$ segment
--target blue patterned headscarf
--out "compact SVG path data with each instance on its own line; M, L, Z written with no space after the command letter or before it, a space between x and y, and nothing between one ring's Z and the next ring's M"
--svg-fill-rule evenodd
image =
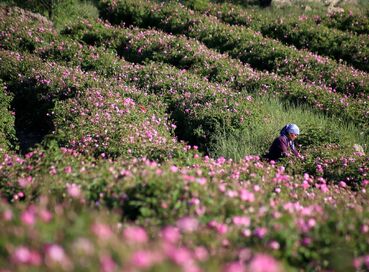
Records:
M280 132L280 135L283 136L287 136L288 133L292 133L297 135L300 134L300 131L297 125L295 124L288 124L284 126ZM292 140L288 140L288 143L290 147L292 150L296 150L294 143Z
M288 124L284 126L280 132L280 135L285 136L287 136L288 133L291 133L299 135L300 133L300 131L297 125L295 124Z

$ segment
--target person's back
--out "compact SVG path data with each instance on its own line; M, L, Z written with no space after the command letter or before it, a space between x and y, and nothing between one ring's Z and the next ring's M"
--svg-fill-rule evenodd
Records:
M268 158L266 159L277 161L282 158L291 156L291 154L295 155L297 157L301 157L294 145L294 140L296 139L300 132L299 133L299 128L294 124L288 124L280 131L280 136L275 139L269 149L268 155L267 153L265 157Z

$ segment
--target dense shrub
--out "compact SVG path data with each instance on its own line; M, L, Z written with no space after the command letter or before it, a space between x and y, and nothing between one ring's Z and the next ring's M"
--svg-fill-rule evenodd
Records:
M44 17L38 14L34 14L27 12L23 9L15 8L0 7L0 35L1 39L0 48L14 51L21 50L26 50L32 53L39 44L47 44L52 41L56 33L51 22Z
M345 31L350 31L354 32L358 34L369 34L369 20L368 16L354 14L350 11L346 11L342 12L333 12L322 18L316 18L317 22L326 25L330 27L339 29Z

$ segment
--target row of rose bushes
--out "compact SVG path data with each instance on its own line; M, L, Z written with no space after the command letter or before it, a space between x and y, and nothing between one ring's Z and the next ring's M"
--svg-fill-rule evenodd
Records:
M280 20L263 27L261 31L263 35L277 39L285 43L294 45L298 48L305 48L321 55L328 56L338 61L343 60L358 69L368 72L369 70L369 39L366 35L361 37L354 35L345 33L338 31L334 31L328 27L322 26L318 27L309 23L304 22L301 20L289 22L281 22Z
M45 37L37 30L42 26L42 22L37 25L32 18L19 20L19 14L9 13L8 17L4 17L4 26L12 25L12 35L5 35L13 39L6 39L3 44L3 48L14 50L24 49L18 45L19 41L26 40L34 46L32 51L44 59L51 59L71 65L78 65L85 71L93 70L104 76L110 76L120 74L119 61L114 53L95 46L106 46L115 50L122 56L130 61L141 62L147 59L169 63L181 69L185 69L204 77L211 81L221 83L233 89L255 93L274 93L283 98L293 102L306 103L331 115L337 115L361 125L365 131L367 114L366 99L351 99L333 92L328 88L309 85L274 75L255 71L238 61L208 49L199 42L183 37L178 37L155 31L133 30L113 27L107 23L86 21L69 27L62 32L68 36L94 46L85 46L73 40L59 37L52 28L45 32ZM52 32L54 36L53 41L46 40ZM30 36L28 32L40 34ZM18 43L12 41L16 36ZM3 33L7 33L5 27Z
M145 67L127 65L112 53L101 48L86 46L71 40L64 40L58 41L55 35L55 42L48 45L35 43L34 52L46 59L60 62L67 65L85 67L85 70L93 70L102 75L119 75L124 82L132 81L134 85L147 91L161 96L169 107L172 119L177 122L177 135L193 144L198 144L203 149L212 145L212 137L222 130L230 133L235 130L247 127L251 129L251 124L257 124L263 113L254 110L259 106L251 101L252 97L246 97L236 94L230 94L230 90L218 86L214 86L196 77L172 67L153 63ZM121 45L128 53L124 55L129 59L139 61L142 55L152 54L154 60L159 60L174 63L169 59L183 58L190 55L195 57L189 59L186 68L203 76L211 70L224 71L230 71L227 67L237 68L233 77L241 79L250 73L253 77L252 70L231 59L208 50L200 44L186 39L180 40L174 37L153 31L139 31L137 40L146 41L142 44L131 42ZM95 33L90 29L95 25L93 24L86 28L87 23L82 25L77 25L73 28L68 28L69 33L83 40L90 39L91 44L101 45L100 37L104 37L105 43L110 44L120 44L125 36L130 41L139 30L131 33L125 29L118 29L102 23L97 24L96 28L103 30ZM158 43L162 45L169 45L163 49L167 54L167 60L156 48ZM213 95L218 92L223 93L215 100L217 105L211 105ZM233 101L222 102L222 95L229 97L236 95ZM14 78L9 80L16 81L20 71L16 70L12 72ZM214 72L215 77L228 79L229 75L218 74ZM242 88L237 88L230 79L231 87L241 90L247 85L247 81ZM317 141L320 145L330 143L320 138ZM245 101L242 106L234 102L240 99ZM16 64L12 63L5 67L16 68ZM154 44L154 50L150 51L152 47L146 48L149 44ZM160 35L164 38L155 43ZM22 61L23 66L32 65ZM227 109L221 114L218 109ZM310 145L315 141L310 141L305 147ZM122 37L117 40L111 37ZM320 134L328 133L320 130ZM105 29L111 27L111 32ZM180 69L184 67L177 63ZM177 106L182 103L183 108ZM307 138L313 135L308 133ZM224 83L221 79L216 81ZM99 81L99 77L93 79ZM240 119L245 121L240 123Z
M122 271L230 271L249 269L255 271L263 269L266 263L271 271L283 271L285 267L269 254L243 246L230 249L230 243L226 244L225 235L219 235L212 227L198 223L196 218L183 218L176 223L162 228L156 227L142 227L131 224L121 224L117 215L110 213L98 212L94 209L79 206L67 201L54 207L52 198L44 195L39 202L28 205L9 205L5 203L0 204L1 223L3 238L0 243L1 256L0 263L3 271L101 271L105 272ZM206 236L206 242L198 241L199 236ZM31 244L28 237L32 237Z
M366 11L366 15L353 14L350 10L346 10L343 12L334 12L322 18L316 17L315 19L318 24L322 23L323 24L329 27L336 28L345 31L350 31L359 34L369 34L369 11Z
M281 17L271 18L267 18L255 10L251 11L240 7L227 4L223 6L213 5L209 5L209 9L205 11L232 25L244 25L249 26L255 30L258 30L265 36L277 39L287 44L293 45L300 49L305 48L318 54L330 57L338 61L343 60L358 69L369 72L369 38L365 35L357 35L330 28L321 24L317 25L313 19L307 16L301 16L298 18L294 16L287 18Z
M101 0L100 5L100 15L114 24L131 24L145 28L154 27L176 34L184 34L200 41L209 47L224 52L258 69L271 71L278 74L289 76L316 84L331 86L335 91L354 94L368 93L368 74L359 71L324 57L318 56L309 52L286 46L276 40L263 37L260 33L241 26L231 26L220 22L217 18L200 14L188 9L177 3L156 4L149 1L138 2L129 0L118 1Z
M130 29L114 27L102 22L84 22L84 23L68 26L62 33L94 46L107 46L115 50L123 57L129 61L141 63L148 60L164 62L199 75L210 81L222 84L238 91L244 91L258 95L268 93L293 102L305 103L314 108L322 110L331 115L336 115L359 124L366 130L367 124L366 120L368 114L366 98L353 99L337 93L333 93L329 88L305 84L298 81L284 78L271 74L256 71L238 61L209 49L197 41L181 36L175 36L154 30ZM50 47L46 46L40 50L48 51ZM58 44L50 46L54 49Z
M0 75L6 84L8 92L12 94L21 107L26 103L30 109L30 113L24 113L23 120L31 122L35 126L41 123L47 126L47 140L56 139L60 145L72 147L89 155L113 157L120 156L143 156L163 158L168 157L168 153L175 153L180 147L172 136L172 129L165 112L166 108L155 95L150 95L135 88L127 86L125 82L113 81L98 76L94 73L83 72L78 68L71 68L59 65L54 62L45 62L34 56L7 51L0 51L2 68ZM23 122L17 125L23 126Z
M229 2L225 2L220 4L212 3L208 2L205 6L198 10L202 12L206 12L218 17L221 20L230 24L238 24L247 26L259 31L265 24L266 24L278 18L283 13L271 12L268 10L261 10L254 7L252 8L246 8L240 5L233 4ZM319 12L306 12L302 14L299 12L295 12L292 8L292 12L288 13L289 18L297 19L301 16L308 19L316 24L318 28L321 26L329 27L334 31L336 29L350 33L360 35L369 34L369 13L364 11L360 14L358 13L354 13L350 10L346 9L343 11L336 11L323 13ZM191 7L197 10L195 6Z
M55 105L52 116L53 120L54 134L51 138L57 138L61 143L78 146L86 151L91 149L100 154L104 153L110 156L115 156L132 149L118 142L126 142L136 145L134 149L140 149L137 145L150 141L153 148L162 146L168 153L172 147L168 133L176 126L167 124L165 111L169 113L171 119L177 124L176 133L182 139L204 148L211 144L213 137L220 131L230 132L250 124L257 119L258 114L252 112L254 105L246 94L236 93L224 87L209 83L196 76L170 66L152 63L146 66L137 66L121 63L122 73L116 78L104 78L92 73L83 72L77 68L69 68L53 63L44 63L35 57L23 57L17 53L2 50L3 71L1 76L8 84L10 91L16 91L18 99L24 94L34 96L35 92L29 93L30 89L38 89L41 103L51 103ZM136 129L129 126L139 127L140 119L145 129ZM124 121L123 117L128 111L127 120L128 126ZM122 101L114 101L120 95L124 96ZM122 105L133 110L121 109ZM129 135L135 132L138 136ZM143 92L133 86L140 87ZM87 140L84 135L90 135ZM82 123L86 125L76 125Z
M210 104L213 99L208 97L218 92L223 93L228 96L230 91L224 88L214 87L194 76L169 66L162 66L153 63L145 67L132 67L119 60L114 54L101 48L87 47L73 41L64 40L47 46L35 46L34 52L45 58L74 66L87 67L105 76L108 67L115 67L112 71L128 82L129 77L137 87L144 88L149 92L157 94L162 97L167 104L174 120L178 123L177 135L194 144L200 144L203 150L211 145L212 137L221 129L231 132L235 129L239 129L243 127L250 127L250 123L258 123L257 121L263 114L257 115L254 109L259 106L252 102L240 106L230 101L224 104L220 96L217 101L215 108ZM185 51L184 55L192 55L201 56L200 52L208 52L201 44L197 44L199 48L190 54L186 54L185 48L196 48L195 43L188 44L189 41L183 40L184 45L174 49L170 48L164 48L169 57L175 56L174 52ZM94 33L90 31L82 34L82 41L86 36L95 41L99 36L108 37L107 42L117 42L108 36L121 36L125 32L112 27L112 33L105 31ZM196 64L191 66L187 65L190 70L194 67L208 66L202 59L214 60L216 67L221 66L215 61L222 56L213 53L213 55L202 55L202 57L188 62ZM153 36L155 40L160 33L148 31L149 37L143 32L138 36L141 41ZM132 58L139 59L146 50L143 45L141 52L134 55L135 49L131 50L127 48ZM15 77L9 81L16 81L20 70L16 70L10 73ZM331 142L320 138L316 141L321 145ZM216 114L217 110L227 108L227 112ZM12 63L6 66L13 69L19 65ZM33 66L25 61L20 64L26 66ZM150 38L145 44L155 43ZM229 65L236 68L237 61ZM106 30L100 23L97 28ZM115 60L111 62L100 61L107 59ZM74 32L69 28L76 36L81 36L78 32ZM178 109L178 103L186 107ZM204 110L204 104L211 107ZM174 36L166 36L170 41ZM248 116L246 120L243 118L246 112ZM241 96L236 96L235 101L239 100ZM100 82L99 78L94 77L95 81ZM307 136L311 137L313 133L309 132ZM174 39L171 44L179 41ZM84 29L81 24L77 27ZM320 134L327 133L320 130ZM140 44L135 46L141 48ZM239 65L239 69L244 66ZM199 104L195 102L203 101ZM243 119L243 123L238 122ZM315 141L310 141L309 145ZM139 108L144 111L143 107Z
M115 161L88 158L71 149L52 147L45 151L36 150L21 157L6 154L2 156L0 168L1 195L13 203L12 207L2 202L0 208L2 232L6 234L0 243L1 257L0 264L10 269L38 266L44 269L67 262L71 267L98 266L104 257L95 254L108 254L119 267L130 265L143 269L146 264L129 262L131 239L139 249L146 249L151 257L152 252L161 252L160 246L152 248L147 244L162 239L168 239L177 246L193 249L200 247L210 256L197 264L205 270L217 269L229 262L239 262L241 266L248 265L252 258L252 252L268 253L281 261L286 267L317 269L337 269L340 265L352 269L354 264L360 265L360 257L368 252L369 227L366 189L368 180L364 180L360 192L349 191L342 183L338 185L330 184L325 178L308 175L292 175L279 165L265 164L256 157L248 156L238 163L223 158L213 159L199 156L188 148L188 153L193 155L186 160L169 160L162 164L144 159L119 160ZM187 261L174 259L157 263L150 258L147 267L156 264L186 266ZM134 221L138 224L146 227L148 233L137 227L126 233L125 229L130 227L117 224L118 220L124 223ZM58 245L59 259L49 252L52 245ZM88 210L88 206L99 207L101 214ZM104 216L105 207L111 208L111 212ZM80 253L86 253L85 259L78 258ZM195 256L190 250L185 256ZM122 242L115 234L123 235ZM30 251L23 256L24 248ZM120 250L128 245L128 250ZM96 250L89 252L91 246ZM109 243L115 243L118 248Z
M101 48L86 46L71 40L59 40L56 34L51 44L34 42L34 48L32 52L49 61L53 60L71 67L77 66L89 71L93 70L104 76L111 75L116 77L102 80L99 76L94 76L95 84L105 89L109 88L108 82L133 85L151 94L155 99L160 100L164 103L161 107L169 113L171 118L176 124L176 133L182 139L199 146L203 150L211 144L215 136L222 130L227 133L250 124L253 121L257 122L257 117L251 118L253 105L247 94L237 93L218 85L210 83L194 75L167 65L151 64L147 67L130 65L126 64L112 53ZM18 75L23 73L16 67L29 66L38 66L21 60L16 63L11 63L17 59L13 58L3 71L3 78L18 84ZM26 19L18 26L17 37L23 37L25 31L35 31L27 26ZM4 42L4 47L16 50L10 40L8 44ZM104 138L108 137L109 131L105 131L99 143L100 148ZM141 111L146 112L145 108L151 105L148 103L141 103ZM52 75L44 74L45 79L53 81ZM113 89L121 88L127 90L127 86L118 86ZM74 85L73 88L79 91L80 87ZM8 16L14 21L15 16ZM69 121L71 126L76 122ZM66 138L63 134L60 139ZM113 94L115 90L109 90ZM45 69L41 68L40 72ZM66 142L71 142L65 139Z

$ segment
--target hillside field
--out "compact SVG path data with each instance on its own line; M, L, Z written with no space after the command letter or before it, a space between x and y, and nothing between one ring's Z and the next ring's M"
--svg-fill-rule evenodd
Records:
M2 0L0 4L0 272L21 271L180 271L191 272L210 271L233 272L336 271L369 271L369 5L364 1L337 1L337 6L323 4L318 1L298 1L282 5L279 1L227 0L156 1L152 0L76 0L34 1ZM277 162L267 161L263 157L283 126L288 123L297 123L301 131L295 143L303 158L287 157Z

